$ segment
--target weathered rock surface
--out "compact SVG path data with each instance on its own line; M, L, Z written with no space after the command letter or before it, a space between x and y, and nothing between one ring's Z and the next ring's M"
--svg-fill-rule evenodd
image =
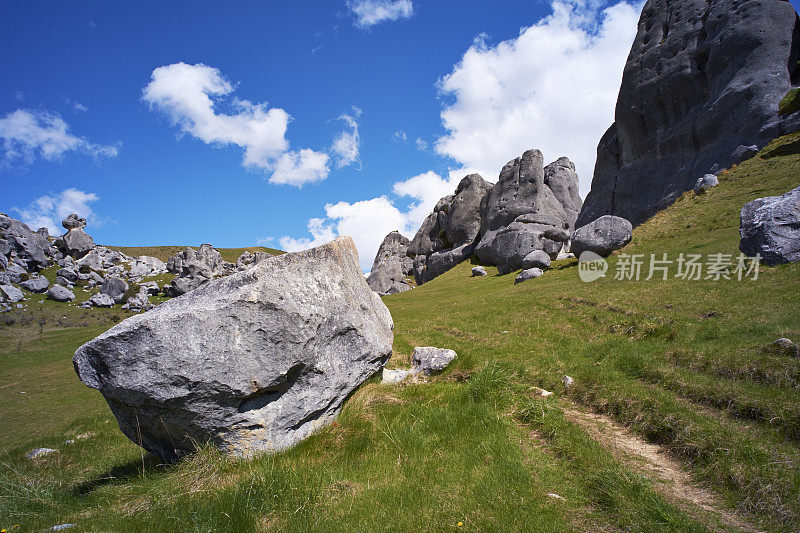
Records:
M62 222L62 226L69 231L73 229L81 229L85 228L87 224L87 220L78 216L77 214L73 213L65 218Z
M404 278L413 274L413 259L407 255L408 253L409 240L397 231L392 231L384 239L379 248L373 263L370 274L367 278L367 283L372 290L382 295L399 293L412 288Z
M97 271L111 268L124 262L130 261L130 258L118 251L109 249L103 246L94 246L86 255L74 262L78 267L85 266Z
M564 209L571 227L574 228L576 220L582 207L582 201L579 194L579 178L575 170L575 165L566 157L562 157L544 168L544 183L548 186Z
M456 352L450 349L445 349L433 347L415 347L412 354L412 364L420 371L428 375L436 373L441 371L454 360L457 356Z
M408 246L408 254L414 258L413 264L415 280L420 285L446 272L471 256L481 233L482 203L492 186L477 174L471 174L461 180L454 194L440 199L433 211L426 219Z
M149 256L139 256L132 259L130 263L130 269L127 275L132 278L155 276L163 273L167 271L167 267L164 262L157 258Z
M100 307L112 307L115 303L113 298L107 294L103 293L98 293L89 298L88 302L93 306Z
M20 283L23 288L31 292L38 293L44 293L50 285L49 281L43 276L35 276L25 281Z
M13 303L21 301L23 299L24 295L20 289L11 285L0 285L0 295L7 301Z
M539 277L544 274L541 268L534 267L523 270L519 273L515 279L514 283L515 285L521 283L525 281Z
M779 196L760 198L745 205L740 214L740 251L749 256L761 255L761 261L768 265L800 261L800 187Z
M47 251L50 246L49 242L39 234L32 232L28 226L19 221L0 213L0 254L7 256L12 252L31 270L38 270L47 266L50 262L47 255Z
M483 215L480 241L474 251L482 262L495 265L502 274L521 268L523 259L533 250L542 250L554 259L569 239L572 228L570 218L557 197L545 183L545 175L542 155L539 150L528 150L520 157L506 164L502 170L498 181L487 195L481 207ZM551 181L559 183L570 180L558 178L554 172ZM565 188L561 187L558 193L565 197ZM562 170L566 168L563 164L557 164Z
M544 269L549 267L551 264L551 259L548 254L541 250L535 250L523 258L522 265L522 269L537 268Z
M209 244L203 244L199 250L188 248L172 257L167 261L167 271L178 275L171 283L168 291L171 296L179 296L193 290L217 276L233 271L236 267L225 262L218 251Z
M636 36L625 67L615 115L616 121L601 139L591 188L577 222L578 228L606 214L621 216L637 225L673 202L684 192L692 189L698 178L715 168L727 168L747 156L748 146L762 147L772 139L797 129L797 120L779 115L777 104L792 87L800 84L800 33L797 15L789 2L782 0L763 0L758 2L689 0L648 0L643 8Z
M194 450L197 444L210 442L231 453L243 456L290 447L333 419L346 399L362 382L380 370L392 352L392 320L387 308L367 284L359 268L357 252L352 240L346 237L307 251L277 256L252 268L208 283L184 296L162 304L151 311L125 320L77 350L72 361L81 380L104 394L124 433L149 451L170 460Z
M704 176L698 179L694 186L694 192L697 194L701 194L710 189L717 186L719 184L719 180L715 174L705 174Z
M100 293L105 294L112 298L115 303L121 303L129 287L128 283L122 279L117 277L111 277L106 279L100 287Z
M125 305L122 307L125 309L129 309L133 311L145 311L154 307L149 300L149 292L147 287L139 286L139 292L129 298Z
M94 246L93 239L80 228L76 228L70 230L57 241L64 253L75 258L80 258L90 252Z
M476 267L472 267L471 272L473 277L487 276L487 272L483 266L474 266Z
M603 256L607 256L613 251L626 245L632 239L632 224L624 218L609 215L605 215L576 230L572 237L571 251L577 256L588 250Z
M274 256L269 253L260 251L254 252L246 251L241 254L236 263L236 270L244 270L272 257Z
M48 289L46 294L47 298L56 301L60 302L64 302L71 301L75 299L75 295L70 290L63 286L58 284L54 284Z

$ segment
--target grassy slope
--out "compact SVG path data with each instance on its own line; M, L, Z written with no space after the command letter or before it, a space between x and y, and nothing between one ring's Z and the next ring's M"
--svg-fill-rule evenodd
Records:
M186 249L186 246L161 246L139 247L126 247L105 245L108 249L117 250L129 256L140 256L144 255L154 257L166 261L174 255ZM236 248L217 248L221 255L223 260L228 262L235 263L238 258L244 251L257 252L266 252L275 255L281 254L286 252L270 248L255 246L254 247Z
M697 481L723 494L729 503L769 529L800 528L799 360L761 353L761 346L778 337L800 338L800 265L763 269L758 281L617 281L579 282L573 260L559 263L542 277L514 287L513 275L470 278L466 263L418 289L385 298L395 320L395 366L406 362L414 345L440 345L458 350L455 366L430 385L390 386L368 383L351 398L337 422L288 452L251 461L229 461L206 449L178 465L161 466L122 436L100 395L80 385L71 368L71 352L115 320L114 310L79 327L10 326L0 330L0 528L20 524L27 531L71 521L86 529L157 530L524 530L554 531L579 529L696 530L716 527L712 519L693 509L680 509L656 494L646 480L615 459L563 416L559 407L570 401L604 412L668 448L692 466ZM637 230L625 253L737 253L739 208L750 199L784 192L800 184L800 134L780 139L754 159L720 176L720 186L699 198L691 193ZM38 445L57 448L60 452L30 463L22 455ZM557 392L545 401L532 398L527 391L532 384ZM567 396L559 381L564 373L577 379ZM66 445L63 441L88 432L90 436Z

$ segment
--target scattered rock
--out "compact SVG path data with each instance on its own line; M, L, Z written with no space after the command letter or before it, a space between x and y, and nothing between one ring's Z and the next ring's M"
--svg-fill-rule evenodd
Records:
M11 285L0 285L0 294L8 301L12 303L18 302L23 299L24 295L20 289Z
M246 251L241 254L236 263L236 269L240 271L244 270L272 257L274 256L266 252L259 251L254 253Z
M412 364L420 371L427 375L433 374L441 371L454 360L457 356L456 352L452 350L433 347L415 347L412 356Z
M758 154L759 150L758 145L753 145L749 146L739 145L733 152L731 156L732 162L733 164L737 164L743 161L754 157Z
M784 1L742 3L737 0L688 0L678 3L667 0L649 0L644 4L635 39L628 57L616 106L616 120L599 142L592 186L576 224L578 228L604 215L620 216L638 225L694 187L696 180L716 164L728 168L749 154L739 152L738 147L764 146L773 138L796 131L797 125L779 113L778 101L797 83L798 70L793 62L787 69L787 59L797 62L797 16L791 3Z
M146 311L153 308L153 305L149 301L148 295L149 293L148 288L140 286L139 292L133 296L129 298L126 304L123 308L127 308L133 311Z
M795 357L800 356L800 346L789 339L785 338L781 338L765 346L763 351L775 355Z
M137 278L155 276L163 273L167 271L166 263L157 258L148 256L140 256L133 259L130 264L131 268L127 275L131 278Z
M73 213L65 218L62 222L62 225L66 230L81 229L85 228L87 224L87 220L78 216L77 214Z
M392 352L392 319L381 298L369 288L359 268L357 251L351 239L344 236L323 246L302 252L282 255L242 272L208 282L187 295L168 301L149 312L128 318L77 350L72 361L82 382L103 392L125 436L164 459L174 459L194 450L197 445L208 441L237 456L287 449L334 419L346 398L364 381L381 369Z
M20 283L23 279L29 275L29 272L22 266L14 262L10 262L7 267L4 273L8 278L8 283Z
M122 303L122 302L129 287L128 283L117 277L111 277L106 279L100 287L100 293L108 295L113 299L115 303Z
M548 493L547 496L553 499L560 500L565 500L565 498L555 493Z
M70 255L74 258L80 258L86 255L94 246L93 239L80 228L76 228L70 230L57 241L61 249L66 255Z
M104 293L98 293L91 297L88 301L92 306L99 307L103 307L107 308L111 307L115 304L115 300L109 295Z
M72 288L74 284L72 282L65 278L61 276L57 276L54 281L54 283L65 287Z
M571 250L577 256L586 251L591 251L605 257L615 250L623 247L632 239L632 224L627 220L617 216L605 215L579 228L572 236L571 243Z
M517 276L514 281L515 285L531 279L536 278L543 275L543 270L539 268L527 268L529 269L522 270Z
M209 244L203 244L199 250L188 248L172 257L167 261L167 271L178 275L171 283L170 288L164 287L169 296L179 296L193 290L217 276L233 271L236 267L223 261L220 253Z
M392 231L385 237L380 246L374 260L370 274L367 278L367 283L372 290L382 295L393 294L405 291L412 288L405 278L413 274L413 261L408 255L409 240L397 231Z
M694 192L697 194L702 194L707 190L717 186L719 183L717 176L713 174L705 174L704 176L698 179L694 187Z
M34 460L53 453L57 453L57 450L48 448L37 448L25 455L28 460Z
M537 396L545 397L549 397L553 393L544 389L535 386L530 389L533 394Z
M48 299L60 302L64 302L71 301L75 299L75 295L70 290L63 286L58 284L54 284L48 289L46 294Z
M522 269L538 268L543 269L548 268L551 264L551 259L548 254L541 250L535 250L523 258L522 265Z
M67 267L58 270L56 274L58 278L59 277L70 282L70 283L74 283L80 280L80 277L77 271Z
M382 383L387 384L394 384L399 383L405 380L410 376L418 375L420 371L416 368L408 369L388 369L384 368L382 372Z
M472 273L472 277L486 276L488 274L483 266L474 266L476 267L472 267L471 271Z
M574 384L574 379L567 375L562 376L562 381L566 390L568 390L570 386Z
M154 296L160 294L160 289L156 281L150 281L144 282L138 285L147 289L149 295L153 295Z
M94 271L98 271L108 269L125 262L130 261L130 258L118 251L109 249L103 246L95 246L84 256L76 262L78 267L88 267Z
M572 228L570 218L556 196L546 184L542 153L538 150L529 150L520 157L509 162L502 170L498 181L489 192L481 206L483 215L480 240L474 251L482 262L496 265L500 273L504 274L522 268L522 260L534 250L542 250L554 259L569 239Z
M19 284L23 287L23 288L31 292L36 293L44 293L50 285L49 281L43 276L35 276Z
M421 285L446 272L470 257L480 236L484 201L492 186L477 174L471 174L461 180L454 194L441 198L430 215L426 219L408 246L408 253L413 259L414 274L417 284Z
M762 263L769 265L800 261L800 187L779 196L761 198L746 204L740 213L740 250L745 254L752 257L760 254Z

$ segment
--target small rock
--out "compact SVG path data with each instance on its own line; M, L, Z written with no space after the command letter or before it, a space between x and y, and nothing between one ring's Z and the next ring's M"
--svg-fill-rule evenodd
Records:
M568 390L570 386L574 383L574 379L567 375L562 376L562 381L566 390Z
M519 275L515 278L514 285L521 283L530 279L536 278L542 275L543 273L542 269L538 268L528 268L528 269L521 271Z
M626 245L632 239L632 224L626 219L611 215L604 215L578 229L573 233L571 250L577 257L584 251L591 251L602 256L607 256L613 251Z
M547 496L553 499L561 500L565 500L565 498L555 493L548 493Z
M758 145L753 145L749 146L739 145L734 151L732 155L732 159L735 165L736 164L753 157L759 152Z
M472 276L473 277L485 276L488 274L483 266L476 266L471 268Z
M0 296L4 296L5 299L12 303L18 302L22 300L24 296L21 290L16 287L12 285L0 285Z
M704 176L698 179L694 187L694 192L697 194L702 194L707 190L717 186L719 183L717 176L713 174L705 174Z
M68 230L77 229L81 229L85 228L87 224L87 220L78 216L77 214L73 213L65 218L62 222L63 227Z
M38 293L44 293L50 285L48 280L43 276L37 276L21 283L20 285L27 290L31 292Z
M115 303L114 299L110 295L103 293L97 293L91 297L88 301L92 306L101 307L106 307L104 308L112 307Z
M57 277L61 277L61 278L73 283L80 280L80 276L78 272L74 269L69 267L60 268L57 272Z
M523 258L522 265L523 269L537 268L542 269L548 268L551 264L551 258L547 253L541 250L534 250Z
M403 381L410 376L419 374L419 370L415 368L409 369L388 369L384 368L382 372L382 383L387 384L395 384Z
M551 393L553 392L537 387L531 387L531 389L530 389L534 395L543 397L547 397L553 394Z
M800 356L800 346L789 339L785 338L781 338L764 346L764 351L776 355L781 355L797 357Z
M56 452L57 450L52 449L48 448L37 448L28 453L25 457L29 460L33 460Z
M117 277L110 277L100 286L100 293L107 294L113 299L115 303L121 303L129 287L125 281Z
M67 523L65 524L61 524L50 527L50 531L60 531L77 527L76 524Z
M64 302L71 301L75 299L75 294L65 287L61 285L55 284L49 288L46 294L47 298L55 301Z
M458 356L454 350L431 347L415 347L412 356L412 362L417 369L429 375L441 371Z

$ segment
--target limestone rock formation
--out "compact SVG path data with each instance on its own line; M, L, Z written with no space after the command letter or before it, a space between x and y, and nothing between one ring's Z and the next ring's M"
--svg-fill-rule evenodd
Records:
M48 288L50 284L48 280L43 276L34 276L25 281L21 282L20 286L31 292L38 293L44 293Z
M62 302L66 302L71 301L75 299L75 294L65 287L59 284L54 284L48 289L46 294L47 298L55 301Z
M471 174L462 179L454 194L440 199L433 211L425 220L408 247L408 254L414 258L414 273L417 284L422 284L444 273L471 256L481 233L482 203L491 188L491 184L487 183L479 174Z
M167 301L149 312L126 319L76 351L73 361L80 380L104 394L124 434L147 450L166 459L174 459L194 450L197 445L208 442L240 457L288 448L334 419L346 398L365 380L379 371L392 353L392 318L379 296L369 288L359 268L357 252L351 238L344 237L308 251L277 256L254 267L210 282L181 297Z
M412 288L407 282L405 278L413 274L413 259L407 255L408 253L409 240L397 231L392 231L384 239L379 248L373 263L370 274L367 278L367 283L372 290L382 295L399 293Z
M62 222L62 226L67 230L77 229L81 229L85 228L87 224L87 220L78 216L77 214L73 213L65 218Z
M428 374L432 374L443 371L457 356L456 352L450 349L446 349L434 347L415 347L412 354L412 363L418 371Z
M626 245L632 239L632 224L624 218L609 215L605 215L576 230L572 237L571 251L577 256L587 250L606 257L613 251Z
M188 292L216 277L233 271L236 267L225 262L218 251L209 244L203 244L199 250L188 248L172 257L167 261L167 270L177 276L166 289L171 296L179 296Z
M533 279L543 275L543 269L536 267L524 269L517 275L514 281L515 285L531 279Z
M502 170L498 181L489 192L481 206L483 216L480 241L475 249L475 253L482 262L497 266L501 274L521 268L523 259L533 250L542 250L555 259L569 238L572 228L570 217L557 197L546 183L542 155L539 150L528 150L521 156L507 163ZM551 182L557 184L557 189L564 200L571 199L569 192L569 179L562 177L564 166L559 164L559 172L551 171ZM575 206L570 200L568 206Z
M487 272L483 266L476 266L471 268L472 277L478 277L487 276Z
M740 214L740 251L749 256L760 254L762 262L768 265L800 261L800 187L779 196L760 198L745 205Z
M269 253L260 251L254 252L246 251L241 254L236 263L236 270L244 270L272 257L274 256Z
M130 263L130 269L128 273L128 277L135 278L154 276L161 274L167 271L166 263L157 258L149 256L139 256L132 259Z
M46 252L50 246L49 242L39 234L32 232L26 224L0 213L0 254L8 256L13 252L31 270L38 270L51 264Z
M130 261L129 257L116 250L112 250L103 246L95 246L85 255L74 262L78 267L85 266L97 271L108 269L121 263Z
M105 294L112 298L115 303L122 303L129 286L125 281L117 277L110 277L104 281L100 288L100 293Z
M716 169L729 167L745 156L749 146L761 147L777 136L794 131L799 127L798 113L789 116L779 115L778 103L791 88L800 85L800 23L792 5L784 0L766 0L747 2L736 0L648 0L643 8L636 36L625 67L615 115L616 121L600 140L592 185L577 222L578 228L606 214L618 215L637 225L673 202L684 192L692 189L698 178Z

